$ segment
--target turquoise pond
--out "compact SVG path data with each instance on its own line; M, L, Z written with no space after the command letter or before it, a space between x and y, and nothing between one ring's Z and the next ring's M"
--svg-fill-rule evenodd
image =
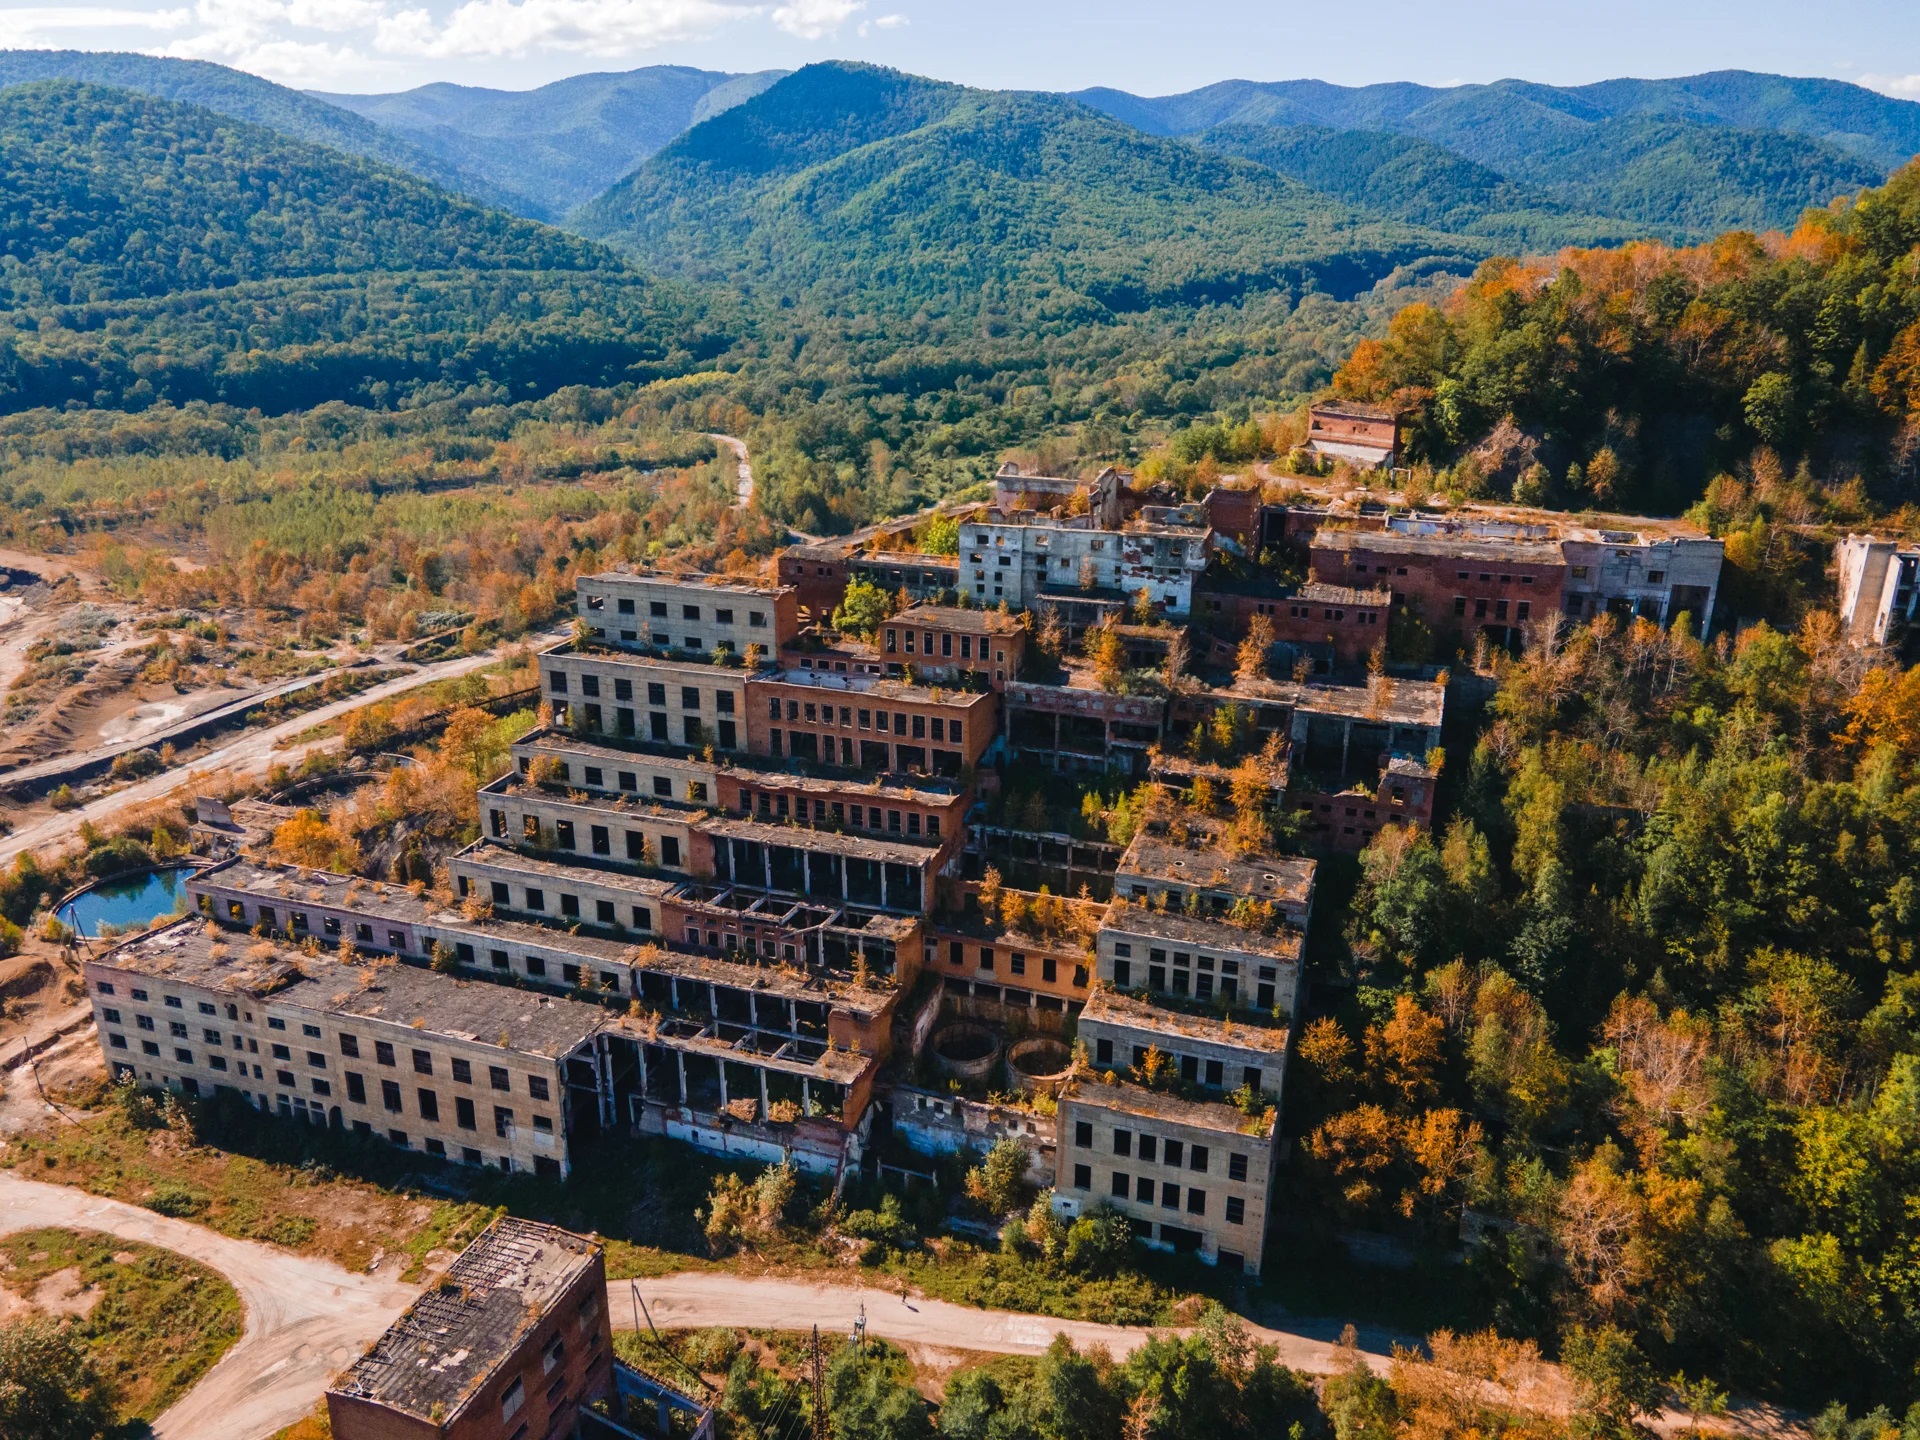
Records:
M119 930L145 926L155 918L183 911L187 902L185 882L193 871L184 867L160 870L103 884L76 898L62 913L61 918L76 927L82 936L97 937L103 924Z

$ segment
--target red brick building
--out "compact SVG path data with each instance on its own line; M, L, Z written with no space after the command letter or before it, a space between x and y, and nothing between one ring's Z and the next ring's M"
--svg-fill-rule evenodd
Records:
M1390 468L1397 456L1397 417L1393 411L1375 406L1343 401L1332 401L1310 406L1309 429L1305 448L1312 454L1347 462L1366 468Z
M505 1216L495 1221L326 1393L334 1440L522 1440L572 1434L583 1409L614 1390L613 1361L603 1250L596 1242L553 1227Z
M815 672L788 672L776 677L747 681L748 747L754 754L856 768L871 773L921 773L954 776L977 764L993 738L996 703L993 694L941 690L888 680L866 681Z
M985 688L1003 691L1008 680L1018 677L1027 638L1023 624L1012 615L993 610L922 604L896 614L881 627L879 646L887 674L898 677L910 668L917 677L950 682L972 675Z

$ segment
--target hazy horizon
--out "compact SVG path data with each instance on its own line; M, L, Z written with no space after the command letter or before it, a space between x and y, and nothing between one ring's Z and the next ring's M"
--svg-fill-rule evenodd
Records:
M574 76L669 64L734 72L785 69L832 58L867 61L984 88L1067 90L1104 86L1152 95L1179 93L1229 79L1318 79L1342 85L1406 82L1438 86L1516 79L1566 86L1624 77L1665 78L1732 69L1841 80L1920 100L1920 8L1863 0L1823 7L1817 18L1784 0L1738 5L1726 0L1627 0L1613 7L1541 17L1538 7L1507 0L1458 0L1439 6L1387 0L1368 15L1358 38L1346 11L1263 5L1256 0L1209 0L1174 11L1138 0L1017 5L1001 0L783 0L310 0L120 0L101 4L0 5L0 48L115 50L210 60L304 89L371 94L438 82L520 91Z

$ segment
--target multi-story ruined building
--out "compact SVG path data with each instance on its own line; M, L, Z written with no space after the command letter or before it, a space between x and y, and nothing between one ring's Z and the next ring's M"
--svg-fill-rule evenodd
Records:
M1391 409L1347 401L1328 401L1309 407L1309 428L1305 448L1308 453L1329 460L1344 461L1364 469L1390 468L1398 454L1397 415Z
M1166 693L1104 691L1075 663L1050 684L1021 678L1029 629L996 601L1127 605L1142 581L1158 607L1178 611L1209 544L1204 518L1140 509L1114 473L1085 485L1007 473L999 481L1007 520L967 521L987 555L1004 532L1025 558L964 610L926 603L893 616L870 646L802 631L802 587L618 572L580 578L576 638L537 657L544 719L512 745L510 771L477 786L478 838L448 858L445 887L401 886L270 862L250 848L190 880L196 915L97 955L87 969L105 1050L120 1074L205 1095L222 1089L265 1113L368 1133L445 1160L565 1176L608 1135L641 1133L839 1178L868 1161L878 1114L893 1117L892 1135L935 1148L1017 1135L1066 1211L1112 1203L1151 1242L1258 1269L1276 1149L1273 1138L1316 876L1313 860L1273 853L1227 806L1301 804L1291 774L1402 782L1438 737L1439 687L1405 680L1364 687L1186 682ZM970 839L980 789L1039 764L1156 776L1170 789L1126 846L1097 846L1114 901L1037 894L988 906ZM988 1085L995 1059L945 1057L939 1037L959 1026L1006 1045L1006 1085L1060 1094L1058 1116L924 1080L937 1059ZM1176 639L1168 627L1131 627L1123 636L1131 665L1162 665ZM1094 589L1055 589L1061 546L1095 563ZM1234 755L1182 750L1194 726L1233 735ZM1395 799L1409 824L1430 814L1430 791Z
M1838 608L1848 640L1859 646L1891 645L1902 639L1920 611L1920 543L1851 534L1835 546Z

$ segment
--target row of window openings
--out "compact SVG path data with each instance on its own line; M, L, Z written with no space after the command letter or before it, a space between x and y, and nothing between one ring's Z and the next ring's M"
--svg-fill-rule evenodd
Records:
M617 904L609 899L595 900L595 923L619 927ZM524 911L544 913L547 909L544 889L524 886ZM562 893L558 897L560 915L567 918L584 919L579 896ZM491 900L498 906L513 908L511 891L507 881L489 881ZM653 918L649 907L634 904L631 908L632 928L651 932ZM546 964L537 957L526 956L527 974L544 977ZM601 972L603 987L618 990L620 981L616 971ZM577 983L580 966L564 964L560 968L567 983ZM504 970L509 968L505 951L493 950L493 968ZM470 952L472 947L463 943L455 945L456 953L467 963L475 963L462 952Z
M686 715L682 722L683 743L688 747L697 748L706 744L706 731L700 716ZM739 747L736 721L721 719L715 725L715 743L720 749L735 750ZM670 719L664 712L649 712L649 738L658 743L671 744ZM637 738L637 717L632 709L618 706L615 711L615 734L627 738ZM605 733L604 713L600 704L588 702L581 705L581 720L588 730ZM555 707L555 724L563 728L571 725L572 706L563 704Z
M295 932L312 932L311 918L306 911L288 911L288 930ZM353 937L358 943L375 944L375 927L369 922L354 922ZM278 926L277 912L273 906L257 905L256 922L270 930ZM321 916L320 932L332 938L343 934L343 924L339 916ZM404 953L410 946L405 931L391 929L386 932L387 947ZM226 903L229 918L244 923L247 919L245 902L230 898ZM211 896L202 896L202 909L211 910L214 903Z
M722 625L735 625L735 612L729 608L717 608L714 613L714 623ZM669 614L668 602L654 601L649 603L649 615L653 618L667 618ZM637 614L635 602L632 598L618 598L615 613L627 615ZM700 606L688 604L682 606L682 619L698 623L701 618ZM767 621L765 611L751 610L747 621L751 627L765 628ZM585 598L589 611L604 611L606 597L590 595Z
M1117 1200L1132 1200L1141 1205L1153 1205L1156 1197L1156 1181L1148 1176L1130 1177L1126 1173L1115 1171L1111 1175L1110 1194ZM1164 1180L1157 1185L1160 1208L1179 1212L1182 1207L1181 1185ZM1188 1187L1185 1192L1185 1214L1204 1217L1207 1212L1207 1194L1199 1187ZM1245 1220L1245 1206L1243 1197L1233 1196L1226 1199L1225 1218L1227 1223L1240 1226ZM1093 1189L1092 1166L1080 1164L1074 1167L1073 1180L1075 1188L1085 1191Z
M1224 1062L1214 1059L1202 1061L1197 1055L1175 1055L1181 1079L1189 1084L1201 1084L1214 1089L1223 1089L1227 1086ZM1108 1037L1095 1040L1094 1062L1097 1067L1112 1068L1115 1063L1115 1042ZM1263 1077L1262 1067L1246 1066L1240 1069L1241 1082L1252 1091L1260 1091ZM1130 1064L1137 1070L1146 1065L1147 1046L1131 1046ZM1082 1145L1091 1145L1090 1131L1083 1122L1082 1133L1087 1136Z
M883 827L882 808L815 800L802 796L793 798L791 809L793 818L803 822L828 823L879 832ZM923 818L920 813L887 809L884 813L884 828L889 833L916 836L941 837L940 818L931 814ZM783 820L789 817L788 796L742 790L739 807L741 815L752 815L756 806L761 819Z
M685 798L689 803L709 804L709 789L706 782L688 780L685 789ZM674 791L673 778L663 775L650 776L652 793L657 797L672 800ZM606 789L604 769L586 765L583 769L583 783L587 788ZM639 793L639 777L635 771L617 771L616 775L617 789L623 792ZM571 765L565 760L557 762L557 778L571 782ZM521 756L520 767L523 774L531 769L531 757ZM664 722L665 716L656 717Z
M1170 1136L1162 1143L1157 1135L1116 1128L1113 1132L1113 1155L1125 1158L1135 1158L1143 1162L1158 1162L1174 1169L1186 1168L1196 1173L1209 1173L1210 1152L1207 1146L1187 1144ZM1248 1180L1248 1156L1243 1152L1229 1152L1227 1178L1235 1183ZM1077 1121L1075 1129L1075 1145L1081 1149L1094 1149L1094 1125L1088 1121Z
M678 868L681 864L681 847L678 837L662 835L656 848L642 831L623 831L626 858L636 862L660 865L667 868ZM560 820L553 823L554 848L572 850L579 849L575 822L568 820ZM589 845L591 854L606 856L612 855L611 832L607 826L591 825L589 829ZM507 811L489 808L489 827L492 838L508 839L509 825ZM527 812L521 816L522 838L539 846L542 837L539 816ZM577 907L565 913L578 914Z
M922 636L921 654L930 657L934 655L935 634L931 631L919 632L889 628L886 633L885 653L916 654L916 633ZM954 635L943 631L939 636L941 657L952 658L954 654ZM973 636L962 634L960 638L959 659L973 659ZM990 654L987 640L984 636L980 638L979 659L984 663ZM999 658L1004 661L1003 651Z
M1494 619L1503 620L1509 619L1509 600L1502 598L1494 602ZM1489 601L1485 598L1478 598L1473 601L1475 619L1486 618L1489 612ZM1531 601L1517 601L1515 618L1521 622L1530 619ZM1456 617L1466 616L1469 597L1455 596L1454 601L1454 613Z
M581 694L587 698L600 698L602 694L599 675L583 674L578 676ZM701 690L695 686L681 686L681 709L691 711L701 710ZM717 714L735 714L735 696L730 690L715 691L715 707ZM647 682L648 705L667 707L667 686L661 683ZM617 701L632 701L634 697L633 681L617 677L613 682L613 698ZM565 695L570 693L567 673L553 670L549 675L549 689L552 694Z
M962 720L896 712L891 714L891 734L962 744L964 727ZM835 706L787 700L784 709L786 722L831 725L836 723ZM889 729L889 712L838 707L838 726L887 733ZM782 701L777 696L769 699L769 718L778 722L782 717Z
M994 973L996 964L996 953L993 947L981 945L978 949L977 969L982 973ZM1058 960L1053 957L1041 957L1040 978L1043 983L1056 983L1058 978ZM1027 958L1022 952L1009 952L1009 973L1016 976L1028 975ZM949 942L949 963L956 968L964 965L964 946L960 941ZM1083 988L1088 982L1088 972L1084 966L1074 966L1072 984Z
M434 1123L440 1123L439 1095L435 1091L420 1087L415 1094L420 1119ZM456 1127L478 1131L476 1104L468 1097L454 1097ZM404 1114L402 1090L397 1082L380 1081L382 1108L393 1114ZM344 1072L348 1100L353 1104L368 1105L365 1077L355 1072ZM507 1107L493 1106L494 1132L499 1138L511 1138L515 1112ZM211 1053L205 1057L207 1067L218 1073L234 1073L225 1054ZM273 1083L290 1091L299 1085L295 1072L276 1068ZM312 1094L324 1098L332 1097L331 1082L316 1076L308 1081ZM554 1134L553 1117L536 1113L531 1118L536 1133ZM190 1066L196 1064L193 1050L177 1046L172 1053L176 1063ZM142 1040L142 1053L157 1058L161 1053L158 1043ZM109 1033L109 1048L127 1050L124 1035ZM266 1080L262 1065L251 1065L252 1078ZM241 1060L236 1069L243 1078L248 1074L249 1063Z

